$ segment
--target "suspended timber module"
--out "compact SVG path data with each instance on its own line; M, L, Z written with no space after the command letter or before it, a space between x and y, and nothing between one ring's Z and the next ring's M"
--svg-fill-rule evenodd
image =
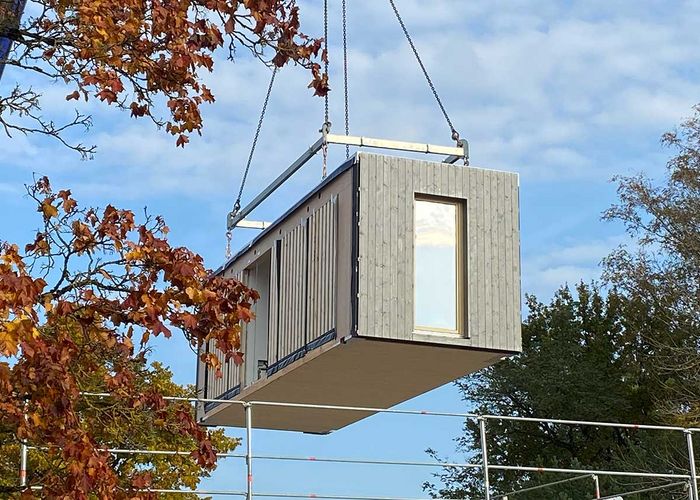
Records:
M518 176L512 173L360 152L340 167L219 270L225 276L236 277L260 292L261 298L255 306L256 319L245 327L242 340L245 361L241 366L225 363L222 379L200 363L196 383L203 398L388 408L521 351L521 326ZM254 427L321 433L331 432L370 415L371 411L349 411L255 406ZM211 403L199 407L198 418L206 425L245 426L242 406Z

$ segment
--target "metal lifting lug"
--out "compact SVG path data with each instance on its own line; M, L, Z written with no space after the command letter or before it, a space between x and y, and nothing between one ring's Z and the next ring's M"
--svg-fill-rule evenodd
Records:
M229 213L227 217L227 231L231 231L235 228L236 224L235 218L240 211L241 206L240 202L240 198L236 200L232 209Z
M470 153L469 148L469 144L467 140L465 139L459 139L457 142L457 146L463 149L464 163L465 166L469 166Z
M232 231L235 227L235 221L236 213L235 211L231 211L227 216L227 229L228 231Z
M332 123L330 122L325 122L322 126L322 127L319 131L322 135L324 143L327 143L327 137L330 133L331 131Z

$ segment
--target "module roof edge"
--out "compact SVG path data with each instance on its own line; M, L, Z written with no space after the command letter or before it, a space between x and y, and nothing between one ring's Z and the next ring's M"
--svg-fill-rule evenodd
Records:
M446 163L440 160L430 159L422 159L419 155L427 156L427 153L415 152L415 156L413 157L397 155L389 155L396 158L401 158L414 161L426 161L426 162L459 167L463 166L458 163L450 164L451 163ZM520 177L520 173L516 171L503 168L488 168L481 166L471 164L462 167L466 168L491 172L495 172L515 175ZM358 151L357 154L364 156L388 156L388 155L372 151Z
M224 262L213 274L218 275L227 269L230 265L244 254L261 239L269 233L275 230L277 226L293 212L315 195L322 189L340 175L354 166L359 155L355 154L345 161L310 191L304 195L301 199L288 209L273 222L231 257Z

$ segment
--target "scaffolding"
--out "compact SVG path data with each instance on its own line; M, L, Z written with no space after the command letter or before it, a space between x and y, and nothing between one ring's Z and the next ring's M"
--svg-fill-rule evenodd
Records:
M671 489L684 490L690 500L699 500L693 441L693 434L700 432L700 428L690 428L669 426L575 420L550 419L417 410L392 409L257 401L236 401L217 399L166 397L167 401L190 402L193 406L214 403L228 405L240 405L244 408L246 419L245 433L246 437L245 453L219 453L217 457L243 460L245 464L245 490L215 490L205 489L183 490L148 488L141 491L159 494L193 494L201 496L237 497L249 500L256 498L307 498L345 500L432 500L436 499L381 496L356 496L344 494L330 494L275 492L258 491L254 489L254 461L298 462L380 466L451 468L473 469L481 471L484 500L515 500L520 494L551 488L576 481L590 480L590 499L609 500L623 498L627 496ZM369 412L409 416L459 418L477 421L479 428L481 455L481 463L429 461L402 461L392 460L258 454L253 453L252 432L254 428L254 411L255 407L303 408L334 411ZM488 421L512 421L542 424L601 427L683 433L686 441L688 460L687 473L582 469L542 467L537 465L518 465L498 464L489 461L487 443L490 436L488 429ZM559 480L502 494L493 494L489 482L489 471L515 471L525 473L549 473L570 476ZM602 496L599 479L605 476L655 479L662 483L644 488ZM28 454L30 450L42 451L48 448L20 442L20 468L18 476L20 487L41 490L41 486L27 484ZM106 448L107 452L117 455L191 456L188 451ZM109 393L84 393L82 397L95 398L111 398Z

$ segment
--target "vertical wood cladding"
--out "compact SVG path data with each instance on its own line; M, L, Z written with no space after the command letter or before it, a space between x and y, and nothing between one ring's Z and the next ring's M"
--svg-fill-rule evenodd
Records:
M454 344L497 350L519 351L521 347L520 331L521 319L518 179L517 174L462 166L360 153L359 158L360 179L359 242L359 309L358 328L360 336ZM451 335L427 334L415 330L414 321L414 261L415 239L414 216L415 198L422 195L450 198L465 208L462 239L465 271L465 286L461 306L465 314L464 335L457 337Z

